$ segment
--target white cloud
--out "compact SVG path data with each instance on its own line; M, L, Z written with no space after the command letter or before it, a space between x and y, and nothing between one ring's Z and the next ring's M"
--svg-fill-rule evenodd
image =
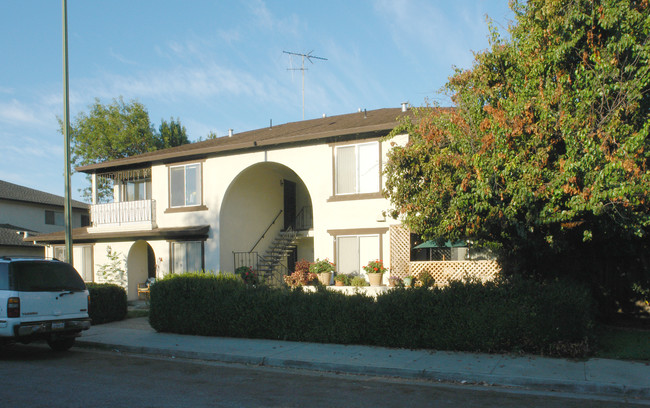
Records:
M224 41L228 44L231 45L239 41L241 37L241 34L239 30L233 29L229 29L231 30L219 30L218 33L219 38Z
M474 3L432 3L421 0L378 0L375 4L376 11L383 16L397 46L412 61L440 61L439 63L450 67L454 65L464 67L470 67L473 60L472 50L473 44L486 43L487 28L481 6ZM457 15L462 15L465 24L451 24ZM414 50L419 50L420 54L416 55Z
M174 100L181 98L198 98L203 99L223 95L245 95L256 98L268 99L269 95L266 84L260 79L247 72L233 70L227 67L214 64L198 67L179 67L169 70L161 70L130 75L119 75L109 74L101 79L87 81L94 84L85 87L93 95L112 98L116 95L123 95L127 98L136 97L153 97Z
M131 65L138 65L138 61L131 60L118 53L116 53L111 47L109 50L109 54L111 57L124 64Z
M299 28L303 25L295 14L290 14L283 18L279 18L273 15L263 0L252 0L247 4L253 16L256 24L255 25L265 30L272 32L276 34L280 33L294 35L299 35Z
M38 112L32 107L26 105L20 101L13 99L11 101L5 102L0 102L0 122L12 125L31 125L40 126L44 123L42 115L42 112Z

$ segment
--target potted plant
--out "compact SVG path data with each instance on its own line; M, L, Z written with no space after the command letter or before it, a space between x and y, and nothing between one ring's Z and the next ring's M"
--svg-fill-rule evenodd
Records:
M383 262L380 260L369 261L368 265L364 266L363 268L368 275L368 279L371 286L381 286L382 284L383 273L387 271L388 269L384 267Z
M332 274L335 268L335 264L331 262L326 258L322 260L318 259L310 265L309 270L311 273L315 273L318 277L319 280L323 285L328 286L331 280Z
M334 276L334 281L336 286L349 286L350 284L350 276L346 274L338 274Z
M351 283L350 281L351 286L358 287L364 287L369 285L367 281L361 276L355 276L351 278Z
M401 279L397 276L395 276L391 275L388 279L389 288L390 287L394 287L398 285L400 283Z
M410 275L407 276L402 279L402 280L405 287L411 287L413 282L413 277Z

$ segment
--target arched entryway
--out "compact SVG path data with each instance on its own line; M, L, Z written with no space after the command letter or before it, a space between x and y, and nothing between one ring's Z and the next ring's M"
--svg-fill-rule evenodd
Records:
M253 260L244 265L237 261L237 254L254 253L262 255L268 250L281 232L289 228L298 232L298 238L292 254L283 261L284 266L291 268L291 264L297 259L313 260L313 237L308 234L313 225L311 196L303 180L289 167L275 162L266 162L253 165L242 171L231 183L224 196L220 211L219 231L221 267L223 271L234 271L237 266L253 266Z
M150 277L156 277L156 270L155 255L151 246L145 240L139 240L132 245L129 251L127 259L127 270L128 284L127 296L129 300L135 300L138 298L137 287L138 283L143 283Z

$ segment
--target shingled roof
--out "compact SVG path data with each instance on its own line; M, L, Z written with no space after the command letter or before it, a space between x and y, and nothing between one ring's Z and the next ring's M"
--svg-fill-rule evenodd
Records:
M34 231L25 230L25 228L23 228L8 224L0 224L0 245L5 246L35 247L39 247L41 245L35 245L34 242L25 241L23 232L29 232L33 233Z
M0 180L0 200L7 200L48 205L63 207L64 205L64 197L59 196L30 188L15 184ZM87 210L89 205L80 201L72 200L72 207Z
M378 137L386 135L399 124L400 118L406 115L412 115L412 110L403 111L399 108L387 108L289 123L234 134L232 137L223 137L179 146L106 162L77 167L77 171L92 173L146 165L156 162L168 162L179 161L186 158L231 153L244 150L268 149L285 145L302 143L307 144L316 142L333 141L343 138L361 138Z

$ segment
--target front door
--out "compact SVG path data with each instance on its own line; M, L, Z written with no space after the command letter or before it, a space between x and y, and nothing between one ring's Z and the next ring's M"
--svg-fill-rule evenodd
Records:
M284 186L284 228L286 229L290 227L295 229L296 215L296 183L290 181L285 179L283 184Z

